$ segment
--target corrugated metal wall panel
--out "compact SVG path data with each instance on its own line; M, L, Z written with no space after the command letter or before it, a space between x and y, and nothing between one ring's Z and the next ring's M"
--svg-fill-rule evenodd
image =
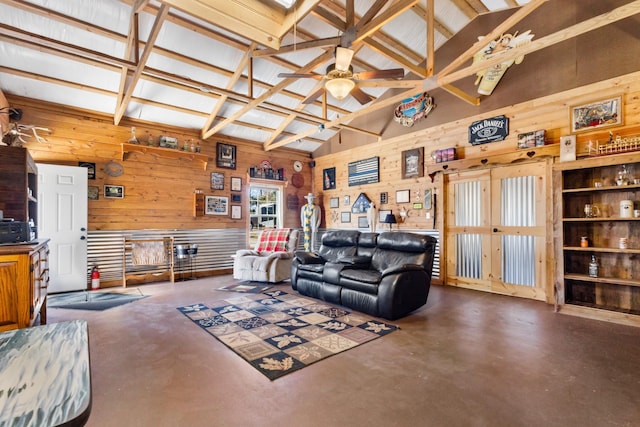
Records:
M101 273L101 279L107 281L121 280L123 273L123 266L124 244L125 237L136 239L148 239L170 237L174 237L174 245L181 244L198 244L198 251L193 263L187 267L198 271L209 271L233 268L233 260L231 256L235 254L237 250L246 248L246 230L228 228L222 229L161 230L124 230L88 231L88 266L90 270L93 265L99 265ZM176 268L185 267L176 263Z

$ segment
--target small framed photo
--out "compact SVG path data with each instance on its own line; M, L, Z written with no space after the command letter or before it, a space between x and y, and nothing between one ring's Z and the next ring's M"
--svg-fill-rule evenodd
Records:
M120 198L120 199L124 198L124 186L112 185L104 185L104 197L107 198Z
M229 215L229 204L228 197L214 196L205 196L205 214L210 215Z
M88 200L98 200L99 198L99 187L97 186L88 186L88 190L87 192L88 196Z
M399 190L397 191L396 192L396 203L408 203L410 200L410 191L408 190Z
M219 142L217 144L217 152L216 163L218 168L236 169L236 146Z
M359 217L358 218L358 228L367 228L369 227L368 220L366 216L361 216Z
M96 172L95 163L89 162L80 162L79 161L78 166L87 168L88 179L91 180L95 180L96 178Z
M231 208L231 219L241 219L242 217L242 207L239 205L232 205Z
M351 221L351 213L349 212L341 212L341 218L340 216L341 222L342 223L350 223Z
M393 212L390 210L379 210L378 213L378 222L380 223L384 223L385 220L387 216Z
M331 168L323 169L323 190L328 190L337 188L336 187L336 169L337 168L333 167Z
M231 177L231 191L235 191L239 192L242 191L242 179L239 177Z
M407 150L402 152L402 178L404 179L424 176L424 164L423 162L424 148L420 147L415 149Z
M384 204L388 203L388 193L386 192L381 192L380 195L380 204Z
M338 208L339 206L339 198L337 197L333 197L331 198L330 199L330 208Z
M573 133L608 127L619 126L623 125L622 98L622 94L614 97L570 107L571 132Z
M231 194L231 202L234 203L241 203L242 197L242 195L240 194Z
M419 210L423 208L423 204L419 202L415 202L417 203L413 203L412 208L416 210Z
M211 189L216 190L224 190L224 174L222 173L215 172L211 172Z

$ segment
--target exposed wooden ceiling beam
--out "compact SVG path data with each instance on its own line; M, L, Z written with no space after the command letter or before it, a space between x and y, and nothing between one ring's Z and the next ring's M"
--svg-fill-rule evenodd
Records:
M530 0L532 1L521 8L503 22L474 44L457 58L438 72L438 76L444 76L457 68L470 59L481 49L492 40L493 40L502 35L506 31L511 28L547 1L548 0Z
M434 76L423 80L423 89L427 91L443 87L463 78L470 76L481 70L491 66L550 46L640 13L640 0L636 0L627 4L544 37L508 51L503 55L486 60L482 63L469 66L456 72L442 76ZM389 97L384 99L380 99L375 103L363 109L337 118L324 124L325 130L345 122L350 121L362 116L397 103L408 97L415 95L415 88ZM287 145L297 140L310 136L316 132L316 128L311 128L294 136L277 141L269 147L270 150Z
M125 86L123 97L117 96L121 101L117 106L114 116L114 124L118 125L123 116L128 104L146 63L151 54L152 47L161 29L165 19L169 11L169 6L163 4L160 9L158 14L155 19L153 24L144 50L139 62L130 79Z

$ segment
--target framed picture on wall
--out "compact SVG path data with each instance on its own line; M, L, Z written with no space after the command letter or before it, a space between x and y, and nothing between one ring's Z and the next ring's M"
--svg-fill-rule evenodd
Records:
M99 187L97 186L88 186L88 190L87 192L88 196L88 200L98 200L99 198Z
M231 191L235 191L239 192L242 191L242 179L239 177L231 177Z
M205 214L210 215L229 215L229 204L228 197L214 196L205 196Z
M350 223L351 221L351 213L349 212L341 212L341 223Z
M330 208L338 208L339 206L339 198L337 197L333 197L331 198L330 199Z
M410 200L410 191L408 190L399 190L397 191L396 192L396 203L408 203Z
M622 95L597 101L594 101L579 105L571 106L570 111L571 129L572 133L586 131L608 127L623 125L622 102Z
M380 223L384 223L385 220L387 216L393 212L390 210L379 210L378 213L378 222Z
M402 178L404 179L416 177L420 177L424 176L423 154L424 150L423 147L419 148L408 150L402 152Z
M222 173L215 172L211 172L211 189L216 190L224 190L224 174Z
M242 195L240 194L231 194L231 202L234 203L241 203L242 197Z
M107 198L124 198L124 186L114 185L104 185L104 197Z
M238 205L232 205L231 208L231 219L241 219L242 217L242 207Z
M217 154L216 161L217 167L221 168L236 169L236 146L219 142L217 144Z
M328 168L323 170L323 190L328 190L337 188L336 187L336 169L337 168L333 167L332 168Z
M369 227L368 220L366 216L361 216L359 217L358 218L358 228L367 228Z

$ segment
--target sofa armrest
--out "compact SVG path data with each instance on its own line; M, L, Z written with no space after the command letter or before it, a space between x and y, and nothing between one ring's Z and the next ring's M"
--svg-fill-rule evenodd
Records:
M280 251L276 251L278 252L263 252L262 251L261 256L266 256L267 259L292 259L294 255L290 252Z
M251 256L258 256L259 254L259 252L254 250L246 249L243 249L236 251L235 257Z
M320 255L310 252L300 251L296 251L294 254L295 258L302 264L322 264L326 261Z
M424 271L424 268L422 266L415 264L403 264L401 265L396 265L389 267L381 272L381 276L384 277L392 274L396 274L408 271L417 271L421 270Z

